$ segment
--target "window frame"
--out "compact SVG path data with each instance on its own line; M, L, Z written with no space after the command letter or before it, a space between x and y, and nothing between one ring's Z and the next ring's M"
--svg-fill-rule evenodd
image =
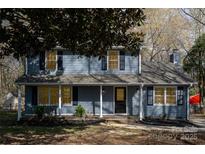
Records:
M73 93L73 86L66 85L61 85L61 106L73 106L73 95L72 97ZM62 88L63 86L66 87L70 87L70 94L71 100L70 104L66 103L68 104L64 103L63 102L62 96L63 98L62 93Z
M154 93L153 98L153 105L156 106L177 106L177 86L154 86L153 89ZM155 91L156 87L159 87L164 89L164 104L157 104L155 101ZM176 101L175 104L168 104L167 102L166 95L167 97L166 90L168 88L174 88L175 90L175 97Z
M113 50L108 50L107 53L107 70L112 71L120 71L120 64L119 66L120 60L120 50L111 49ZM117 57L118 55L117 62L118 60L118 65L117 69L113 69L111 70L109 66L110 66L110 60L109 62L110 55L110 51L114 51L117 52Z
M65 85L61 85L61 86L57 85L38 85L37 88L37 106L59 106L59 97L60 97L59 93L60 89L59 88L61 88L61 106L73 106L73 98L72 93L73 95L72 90L73 92L73 86ZM62 99L62 86L68 86L69 88L70 86L71 94L71 103L69 104L63 104ZM39 92L39 87L43 87L44 86L48 88L48 102L45 104L40 104L39 102L40 98L39 100L40 95ZM58 87L58 101L57 104L53 105L55 104L51 104L51 95L50 90L52 86L54 86Z
M49 50L51 51L46 51L45 54L45 70L51 71L52 72L56 72L54 71L58 70L58 50ZM49 69L47 68L48 60L48 52L55 52L56 53L55 58L56 62L56 66L55 69Z

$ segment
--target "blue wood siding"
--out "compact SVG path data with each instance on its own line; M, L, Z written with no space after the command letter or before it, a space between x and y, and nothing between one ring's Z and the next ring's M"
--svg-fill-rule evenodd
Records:
M91 57L89 58L84 56L74 55L71 52L67 51L63 51L63 68L62 75L71 74L134 74L138 73L138 56L131 56L131 54L127 52L125 55L125 70L121 70L111 71L109 69L107 70L102 70L102 63L101 58L99 61L99 57ZM27 59L28 73L29 74L38 74L40 73L39 64L39 56L34 56L36 57L29 58ZM58 72L51 72L52 74ZM109 64L110 63L106 64L109 65Z
M64 74L87 74L89 67L88 69L89 63L87 62L89 62L87 57L83 56L80 57L79 55L74 55L71 53L67 51L64 51L63 54L63 64Z

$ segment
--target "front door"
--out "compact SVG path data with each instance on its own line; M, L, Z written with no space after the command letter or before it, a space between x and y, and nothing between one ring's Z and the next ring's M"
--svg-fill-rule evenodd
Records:
M115 87L115 113L126 113L126 88L124 87Z

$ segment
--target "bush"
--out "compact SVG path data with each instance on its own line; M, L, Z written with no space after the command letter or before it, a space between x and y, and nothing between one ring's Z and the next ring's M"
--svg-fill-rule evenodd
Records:
M85 109L80 105L78 105L75 110L75 115L79 117L83 117L85 114Z
M35 110L35 115L36 113L38 118L42 118L44 113L44 107L42 106L37 106Z

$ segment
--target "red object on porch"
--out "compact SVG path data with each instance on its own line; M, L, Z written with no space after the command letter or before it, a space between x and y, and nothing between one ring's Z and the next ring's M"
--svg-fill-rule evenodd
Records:
M196 105L200 104L200 95L199 94L195 94L197 95L190 96L189 101L191 105Z

